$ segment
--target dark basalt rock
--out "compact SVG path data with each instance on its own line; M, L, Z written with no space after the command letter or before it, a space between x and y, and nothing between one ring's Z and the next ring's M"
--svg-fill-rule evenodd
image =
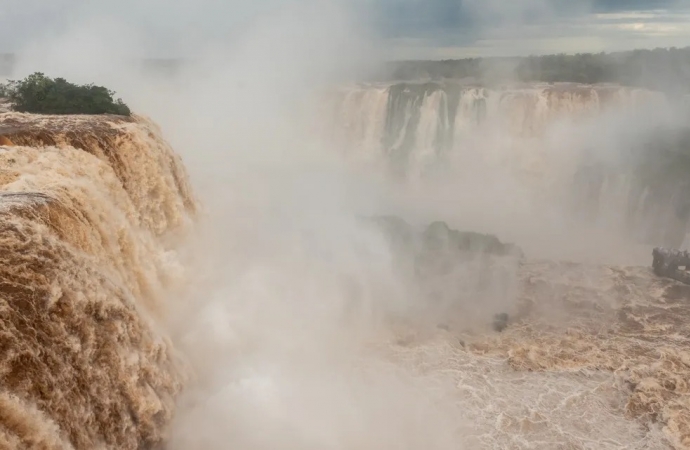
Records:
M690 284L690 274L687 270L690 266L690 252L686 251L656 247L652 251L653 259L652 267L654 272L657 276L670 278L686 284ZM686 270L681 270L680 267L685 267Z
M446 252L462 254L485 254L497 256L512 256L523 259L524 254L520 248L514 244L501 242L496 236L469 231L452 230L444 221L435 221L422 230L418 230L397 216L376 216L367 219L380 227L395 246L407 248L421 250L425 253L436 253Z
M459 231L449 228L445 222L437 221L429 225L423 233L423 237L425 245L428 249L437 250L444 248L457 251L471 253L484 253L499 256L507 256L512 255L520 258L524 256L520 248L512 244L502 243L495 235L484 234L468 231Z
M499 313L501 314L496 314L494 317L493 325L493 329L498 332L501 332L507 328L509 319L509 315L506 313Z
M516 268L516 262L524 257L522 250L514 244L501 242L496 236L474 232L453 230L444 221L436 221L424 227L412 226L399 217L391 215L362 218L364 222L381 231L390 244L395 256L395 261L402 273L414 278L421 298L431 314L438 314L437 329L450 331L445 314L462 314L463 303L482 302L489 297L494 298L498 295L510 296L510 284ZM509 316L506 312L493 316L492 328L500 333L508 326Z

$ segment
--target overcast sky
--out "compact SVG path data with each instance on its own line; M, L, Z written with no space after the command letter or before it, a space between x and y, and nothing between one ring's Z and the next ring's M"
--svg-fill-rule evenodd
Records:
M606 51L690 45L690 0L345 0L357 5L360 20L386 41L390 58L451 58L471 56L506 56L560 52ZM123 33L138 33L145 44L144 52L152 56L175 56L183 52L184 44L211 39L230 39L257 20L278 8L289 7L292 0L0 0L0 52L16 52L33 42L87 23L97 32L101 24L114 21L129 26Z

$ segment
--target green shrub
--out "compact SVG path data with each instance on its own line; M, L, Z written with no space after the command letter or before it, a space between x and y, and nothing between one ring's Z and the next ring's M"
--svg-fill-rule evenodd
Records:
M5 90L14 111L42 114L111 114L127 116L131 114L130 109L119 99L113 100L114 92L102 87L91 84L85 85L78 85L68 82L62 78L51 79L42 73L35 73L20 81L10 81Z

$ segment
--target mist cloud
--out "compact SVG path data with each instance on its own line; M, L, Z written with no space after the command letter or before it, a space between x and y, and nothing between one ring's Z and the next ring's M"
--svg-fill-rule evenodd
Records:
M390 58L436 58L486 55L490 56L546 53L560 49L567 52L624 50L636 47L684 46L690 36L690 0L589 0L576 2L560 0L523 0L512 2L493 0L346 0L339 3L357 11L361 22L369 26L387 42ZM153 0L145 2L130 0L115 2L75 0L6 0L0 12L0 52L20 52L35 42L83 25L87 22L124 23L140 35L139 44L129 51L151 57L181 57L193 55L206 42L230 42L252 27L255 21L298 3L294 0L235 0L226 2L179 0L173 1Z
M394 255L380 235L362 226L357 217L396 209L398 197L419 219L446 214L471 217L475 209L486 213L472 225L508 224L507 213L527 206L528 194L502 195L516 190L511 182L487 183L486 177L471 184L492 186L479 197L459 183L405 201L406 191L396 196L353 169L333 163L334 143L321 141L312 114L300 114L311 90L343 76L344 70L373 49L361 36L372 29L403 50L418 45L424 55L457 54L463 49L482 46L487 54L522 36L513 48L531 53L531 42L559 43L554 36L582 38L593 12L628 25L641 19L625 9L598 10L591 4L575 6L538 0L522 0L518 3L492 1L344 2L355 10L333 7L332 1L217 1L205 0L92 2L69 0L20 3L14 1L0 13L13 50L27 52L21 70L41 70L79 82L98 82L113 88L136 110L151 115L183 157L208 212L201 235L190 247L189 291L172 300L171 328L175 344L189 359L196 375L177 411L170 448L333 449L464 448L467 439L456 421L466 409L470 418L487 406L481 399L462 403L454 398L458 380L421 378L391 366L396 355L381 357L365 345L380 338L382 318L413 312L414 291L406 288L407 274L395 271ZM123 70L116 57L185 55L196 52L200 61L168 91L163 83L149 83ZM535 215L524 213L520 222L511 217L510 229L533 227ZM463 204L459 204L457 191L468 193Z

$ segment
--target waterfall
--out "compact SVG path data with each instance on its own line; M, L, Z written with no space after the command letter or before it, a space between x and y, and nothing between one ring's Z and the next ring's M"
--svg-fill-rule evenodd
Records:
M496 176L507 176L534 192L534 199L555 203L568 210L583 201L594 202L597 212L590 221L626 228L641 240L657 243L675 241L663 238L664 231L673 220L670 199L675 197L661 187L647 186L629 160L629 148L641 135L650 135L652 122L671 109L664 94L648 90L614 85L587 85L564 83L498 87L472 86L449 81L439 82L354 85L342 89L335 106L336 113L335 128L349 155L361 162L375 163L396 179L414 182L435 178L441 173L458 178L469 172L492 172ZM582 190L574 180L582 166L593 162L603 165L604 176L598 191L587 199L575 199L573 190ZM640 119L646 111L653 111L653 119ZM582 217L572 210L573 218ZM583 160L583 153L592 153ZM651 151L649 145L642 153Z

